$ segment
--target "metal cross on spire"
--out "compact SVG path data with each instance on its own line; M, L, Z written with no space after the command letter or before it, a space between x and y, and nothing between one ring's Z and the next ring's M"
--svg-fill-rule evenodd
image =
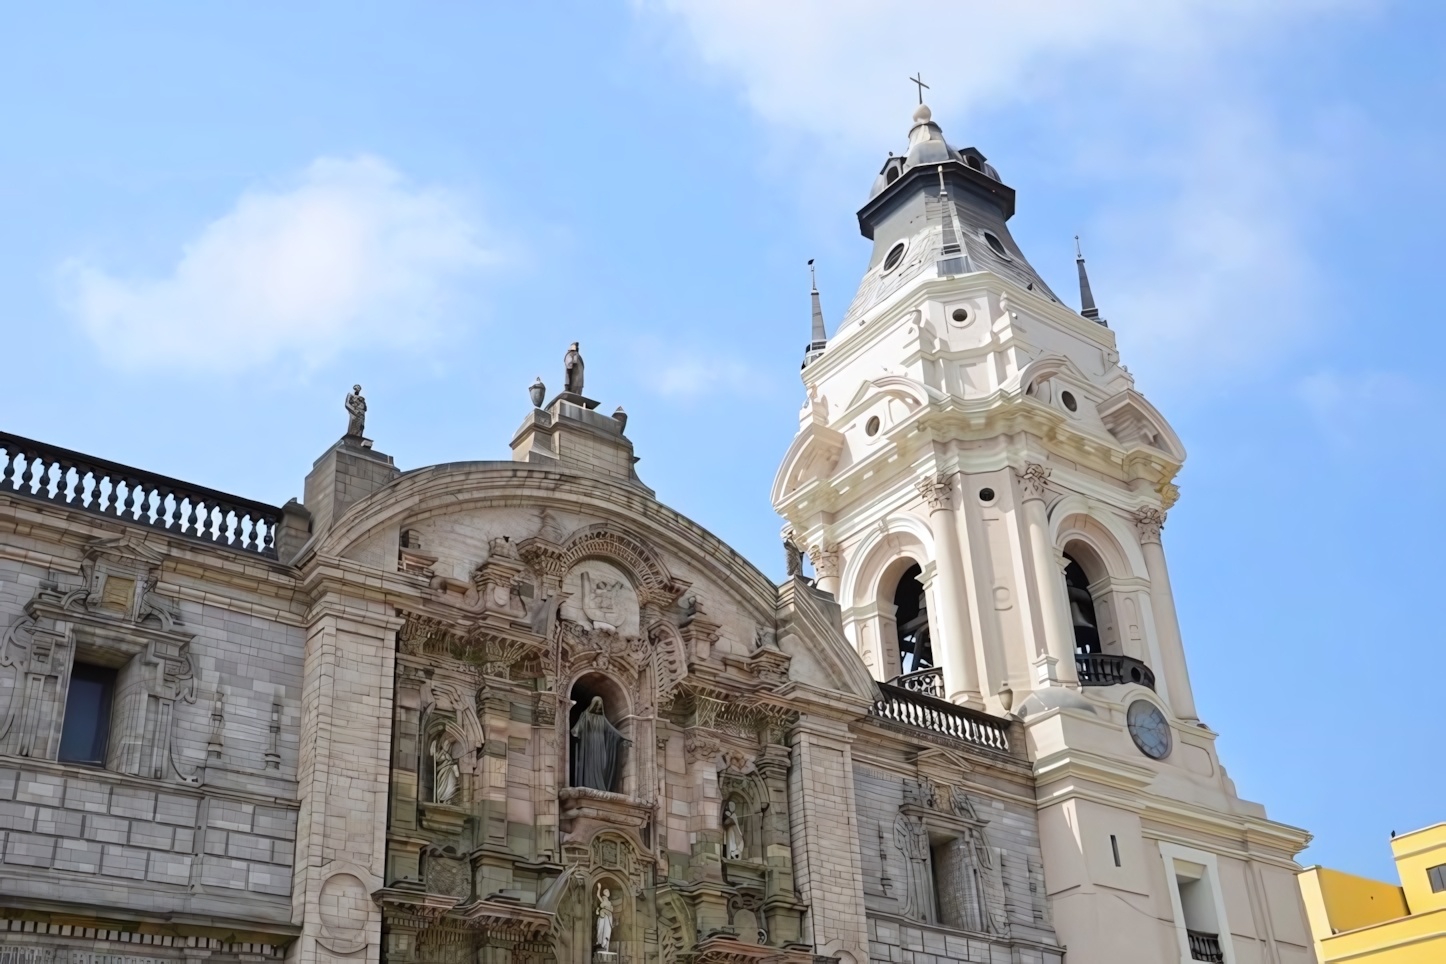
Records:
M922 106L922 89L929 89L929 85L925 84L922 80L922 76L921 72L916 72L917 76L913 78L909 78L910 81L918 85L918 90L919 102Z

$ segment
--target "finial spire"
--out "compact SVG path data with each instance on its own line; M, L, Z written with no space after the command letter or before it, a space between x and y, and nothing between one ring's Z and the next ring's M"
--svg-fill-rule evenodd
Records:
M1075 238L1077 250L1077 266L1079 278L1081 303L1081 315L1102 325L1107 325L1105 321L1099 317L1099 311L1095 303L1087 274L1085 261L1080 244L1080 239L1077 234Z
M808 264L810 271L811 282L812 326L811 340L806 349L803 368L821 356L827 345L826 328L821 307L820 295L816 283L815 264L814 259L809 259Z

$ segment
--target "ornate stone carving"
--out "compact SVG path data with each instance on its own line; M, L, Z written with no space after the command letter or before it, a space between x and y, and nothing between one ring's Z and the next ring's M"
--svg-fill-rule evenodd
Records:
M1147 506L1136 511L1134 519L1143 543L1159 543L1161 539L1161 531L1165 524L1166 514L1159 509Z
M929 809L936 809L938 805L937 790L935 784L926 776L921 775L918 779L907 779L903 786L905 804Z
M894 834L895 845L903 856L907 867L906 888L903 916L926 923L938 923L937 902L935 896L928 829L921 817L900 813L895 817Z
M945 476L938 474L916 481L915 486L920 495L925 501L931 512L950 508L950 501L952 493L952 486L949 480Z
M815 544L809 548L808 554L818 579L836 579L840 575L841 563L841 555L836 544L822 545ZM943 498L947 499L947 492ZM934 507L932 501L929 506Z
M715 733L705 730L690 729L685 735L684 747L686 762L693 763L716 758L721 753L721 744Z
M1047 493L1047 484L1051 474L1051 470L1040 464L1031 462L1026 464L1024 469L1017 473L1022 493L1025 500L1043 500Z

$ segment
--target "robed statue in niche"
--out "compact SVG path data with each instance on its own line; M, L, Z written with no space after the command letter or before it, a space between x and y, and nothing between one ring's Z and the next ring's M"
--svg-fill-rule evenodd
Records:
M614 791L621 751L625 738L606 718L602 696L594 696L571 730L571 768L573 785L608 792Z
M614 922L614 909L609 889L603 888L600 882L597 886L597 905L595 928L595 947L605 952L609 950Z

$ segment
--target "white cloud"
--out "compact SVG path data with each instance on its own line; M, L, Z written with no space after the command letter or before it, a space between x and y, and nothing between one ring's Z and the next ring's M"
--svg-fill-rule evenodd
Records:
M183 250L169 277L124 279L82 259L69 262L61 270L63 297L108 361L127 368L182 367L191 371L238 372L283 358L314 366L349 348L418 347L438 335L457 283L491 260L474 225L454 198L440 190L416 187L380 158L319 158L287 187L256 187L244 193L229 212L205 226Z
M1317 277L1306 243L1303 212L1319 198L1318 145L1291 143L1281 133L1266 94L1251 87L1259 73L1241 66L1268 63L1273 44L1288 42L1292 29L1322 16L1371 9L1375 0L1022 0L1013 3L831 0L637 0L644 15L672 26L686 60L738 85L745 103L783 135L814 137L813 150L878 151L901 144L914 89L903 78L922 70L927 99L952 142L973 143L968 130L987 117L992 128L1022 131L1016 154L1041 141L1087 210L1058 231L1089 234L1096 291L1115 295L1101 306L1122 335L1123 358L1149 385L1193 385L1271 363L1325 313L1313 311ZM1031 223L1058 217L1034 208ZM856 175L860 195L874 170Z
M936 115L1000 106L1057 91L1060 81L1081 80L1080 68L1093 72L1120 70L1124 62L1158 76L1195 72L1218 48L1266 26L1337 9L1363 6L1361 0L1058 0L959 0L945 5L929 0L797 0L636 0L642 10L671 17L706 64L737 78L755 110L774 123L825 133L872 137L898 134L900 91L910 89L903 78L922 70Z

